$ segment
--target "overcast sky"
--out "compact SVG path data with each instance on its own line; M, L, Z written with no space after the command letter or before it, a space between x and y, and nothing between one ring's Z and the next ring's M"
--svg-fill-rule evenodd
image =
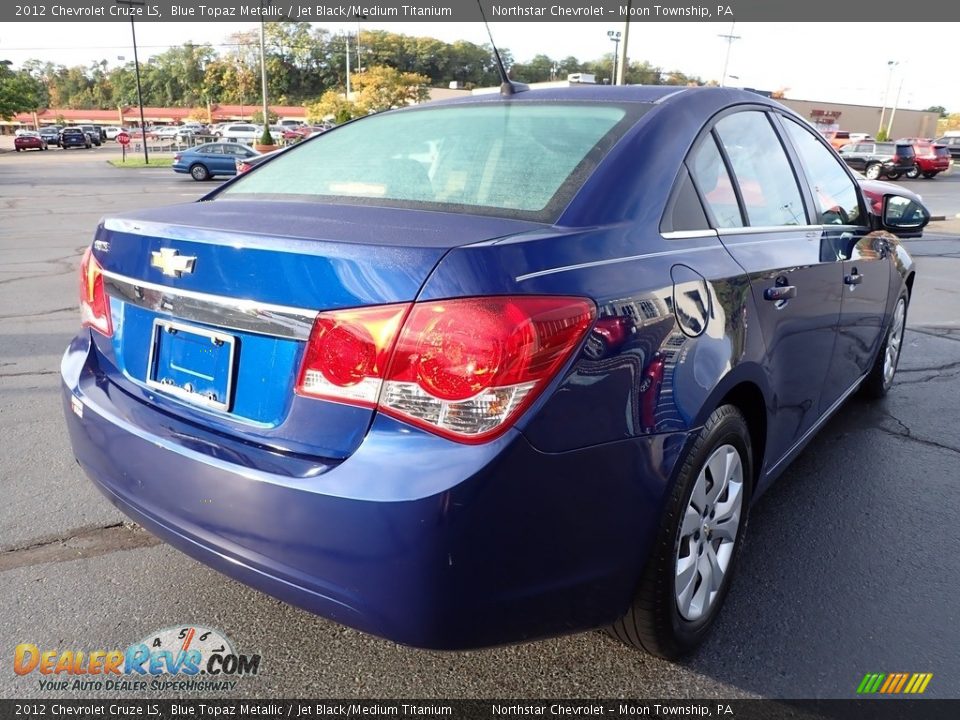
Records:
M952 32L942 23L872 24L864 34L864 24L822 23L737 23L733 34L740 36L731 47L727 84L770 90L785 88L791 98L880 105L887 89L889 60L897 62L890 80L889 100L892 104L900 91L900 107L921 109L935 104L960 113L960 85L951 71L956 65ZM86 23L6 23L0 30L0 57L18 64L32 57L67 65L84 64L105 59L116 65L118 55L132 60L130 25L124 22ZM731 32L729 23L631 23L628 57L668 69L720 80L728 43L717 35ZM613 50L606 30L622 30L622 25L613 23L515 23L495 22L490 24L497 44L509 48L518 62L542 53L558 59L572 54L582 60L599 58ZM183 42L219 44L232 32L257 28L255 23L206 22L190 23L141 22L136 25L141 59ZM488 41L481 23L364 23L363 27L414 35L427 35L446 41L462 39L477 43ZM323 23L328 29L356 31L356 24ZM883 38L892 39L887 50Z

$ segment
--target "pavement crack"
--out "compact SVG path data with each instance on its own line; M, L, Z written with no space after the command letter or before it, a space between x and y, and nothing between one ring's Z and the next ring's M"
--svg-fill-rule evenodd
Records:
M901 420L888 411L884 410L882 414L894 422L898 429L876 425L877 429L889 435L902 438L922 445L948 451L960 455L960 448L941 443L914 435L909 427Z
M41 370L39 371L29 371L6 373L0 373L0 378L21 377L57 375L60 371L58 370Z
M7 549L0 553L0 573L19 568L90 558L115 552L153 546L159 544L160 540L133 523L118 522L110 525L75 531L68 535L48 538L26 545Z
M76 306L72 305L65 307L57 308L49 310L30 313L17 313L0 315L0 320L13 319L22 319L48 316L69 311L76 311Z
M949 328L939 329L935 328L929 329L919 329L915 327L907 328L908 333L912 332L950 341L960 342L960 336L953 334L956 330L956 328Z

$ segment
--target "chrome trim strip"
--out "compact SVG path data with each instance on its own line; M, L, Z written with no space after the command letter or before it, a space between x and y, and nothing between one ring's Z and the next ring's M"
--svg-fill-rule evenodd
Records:
M686 247L673 250L647 253L636 255L581 263L538 271L518 276L514 279L518 282L553 274L582 269L637 260L695 252L720 249L720 244L700 247Z
M715 229L702 229L704 230L680 231L661 232L661 237L666 240L680 240L687 239L710 238L715 238L719 235Z
M862 383L866 378L868 374L864 374L853 383L828 409L790 448L778 461L767 470L767 474L771 474L789 458L815 434L834 414L841 406L853 393L857 391Z
M717 233L721 236L729 235L731 236L757 234L810 232L815 231L819 233L823 231L823 226L819 225L798 225L794 226L750 226L744 227L722 228L717 229Z
M110 296L148 310L181 319L215 326L224 329L295 340L308 340L318 312L304 309L258 302L254 300L240 299L172 288L127 277L104 270L105 289Z
M669 93L654 101L652 104L657 105L661 104L670 98L680 94L687 91L687 88L683 87L673 92Z

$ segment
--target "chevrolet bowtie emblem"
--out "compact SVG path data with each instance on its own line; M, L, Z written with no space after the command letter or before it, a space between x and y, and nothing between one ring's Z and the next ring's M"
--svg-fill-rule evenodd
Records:
M181 277L184 273L189 274L193 272L196 260L196 256L184 256L180 255L178 250L170 248L162 248L162 250L151 252L151 266L160 269L163 275L174 277Z

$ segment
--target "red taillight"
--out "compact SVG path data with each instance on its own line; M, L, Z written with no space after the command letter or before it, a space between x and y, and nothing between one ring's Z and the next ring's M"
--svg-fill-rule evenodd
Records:
M403 319L409 306L404 304L322 313L316 319L307 346L296 389L298 394L334 400L369 407L376 406L390 353Z
M458 441L479 442L498 436L531 403L580 342L594 320L595 308L591 302L582 298L520 296L458 299L323 313L317 318L308 344L297 387L297 393L377 408L383 412Z
M92 328L108 337L112 335L113 330L108 297L105 291L102 270L92 252L91 248L87 248L80 265L80 303L82 326Z

